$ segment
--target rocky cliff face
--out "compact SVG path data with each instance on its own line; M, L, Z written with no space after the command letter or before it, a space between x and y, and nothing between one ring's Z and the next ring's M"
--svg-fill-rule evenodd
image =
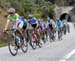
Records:
M4 39L3 35L4 37L3 30L5 26L6 20L6 18L4 16L4 12L6 12L2 10L0 13L0 41Z

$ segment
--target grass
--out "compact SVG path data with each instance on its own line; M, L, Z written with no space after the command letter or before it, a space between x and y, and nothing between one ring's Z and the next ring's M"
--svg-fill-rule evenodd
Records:
M2 41L0 41L0 47L3 47L7 45L8 44Z

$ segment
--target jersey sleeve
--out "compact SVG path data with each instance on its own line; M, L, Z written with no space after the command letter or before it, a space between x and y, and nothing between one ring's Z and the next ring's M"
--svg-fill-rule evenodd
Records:
M7 20L10 20L10 15L8 15Z
M19 18L19 16L16 12L15 16L15 20L18 20Z

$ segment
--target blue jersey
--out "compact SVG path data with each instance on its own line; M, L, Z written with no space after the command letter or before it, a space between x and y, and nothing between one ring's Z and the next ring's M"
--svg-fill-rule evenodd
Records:
M25 18L24 20L23 23L24 21L24 26L27 26L28 22Z
M28 23L32 25L32 24L36 24L37 20L33 18L31 19L33 20L29 20Z
M57 27L60 28L64 25L63 24L61 20L57 20L56 23Z
M24 21L23 20L21 16L20 15L18 18L18 22Z
M42 28L44 31L46 28L46 22L44 21L41 22Z

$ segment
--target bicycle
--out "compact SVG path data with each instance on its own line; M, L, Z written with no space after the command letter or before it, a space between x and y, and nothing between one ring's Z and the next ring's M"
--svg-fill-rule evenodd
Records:
M55 41L55 31L52 29L53 30L49 29L49 36L50 42Z
M31 49L35 49L36 47L35 48L35 43L33 43L32 38L32 34L31 30L27 30L25 35L27 40L28 40L29 45L33 48Z
M61 40L62 40L62 28L59 28L58 31L58 39Z
M40 49L42 47L42 43L40 43L40 38L37 32L37 30L33 29L32 28L30 35L31 33L31 43L33 47L33 49L37 49L36 48L37 45Z
M41 39L44 44L48 41L48 35L47 31L49 30L45 29L42 29L42 27L39 27L39 31L40 41Z
M27 52L28 48L28 44L26 40L25 41L25 36L23 41L20 36L17 31L16 31L13 29L7 29L9 30L5 30L6 35L7 33L8 46L9 50L12 56L13 54L13 56L17 55L19 49L21 49L25 54Z
M62 27L64 35L66 35L66 31L67 33L66 29L66 25L64 23L63 29Z

